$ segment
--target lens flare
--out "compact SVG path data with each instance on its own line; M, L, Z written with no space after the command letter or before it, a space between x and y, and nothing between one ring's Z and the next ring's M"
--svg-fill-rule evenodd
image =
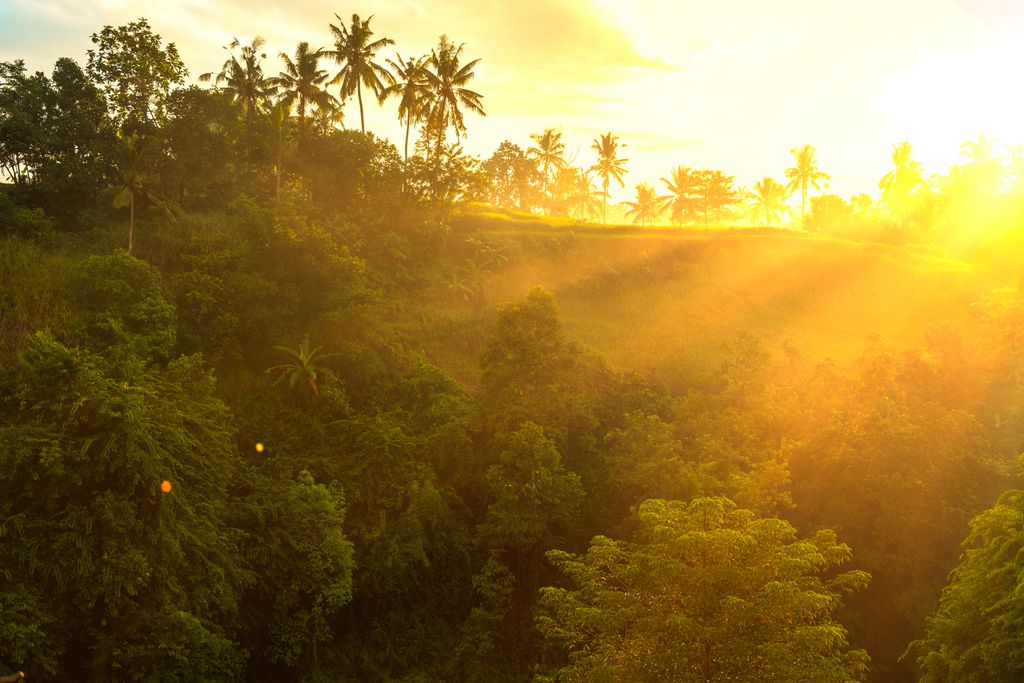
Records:
M259 453L263 453L265 449L264 443L260 442L256 442L254 447L256 452Z

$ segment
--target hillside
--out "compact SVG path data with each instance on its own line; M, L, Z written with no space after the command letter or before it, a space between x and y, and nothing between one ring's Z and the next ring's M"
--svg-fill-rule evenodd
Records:
M490 209L477 209L456 218L451 258L475 259L471 251L459 254L457 244L471 240L503 255L476 279L479 288L471 295L451 286L429 292L423 302L440 302L437 318L423 317L427 354L470 385L474 383L475 360L482 348L483 332L496 305L522 297L534 285L553 291L569 336L601 352L619 369L647 371L673 384L713 366L725 345L743 331L760 338L773 353L787 348L816 359L854 360L875 340L897 346L917 346L944 328L970 339L976 333L977 317L971 306L987 285L969 264L889 245L862 244L787 230L602 227Z

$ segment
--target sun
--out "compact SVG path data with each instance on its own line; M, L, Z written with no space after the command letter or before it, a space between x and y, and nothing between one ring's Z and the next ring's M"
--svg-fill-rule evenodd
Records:
M890 75L887 79L876 106L890 119L892 144L905 140L912 144L915 158L921 161L928 172L939 172L959 162L961 145L984 133L1002 146L1024 143L1024 89L1019 88L1010 76L1018 64L1024 63L1024 45L1004 43L962 53L952 52L921 55L913 68Z

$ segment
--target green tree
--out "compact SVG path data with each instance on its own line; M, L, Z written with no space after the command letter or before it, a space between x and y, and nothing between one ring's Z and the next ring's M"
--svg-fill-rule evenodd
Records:
M945 588L937 611L926 620L926 636L912 645L910 650L919 652L917 659L922 683L937 683L949 681L984 681L994 683L1010 683L1024 679L1024 604L1020 597L1024 579L1024 491L1010 490L992 507L971 521L971 530L964 542L959 566L951 573L949 585Z
M374 60L375 53L385 46L395 43L391 38L370 39L375 35L369 25L373 15L362 21L356 13L352 15L351 26L346 26L340 16L334 14L341 26L329 25L335 46L335 50L325 50L322 54L335 60L342 67L332 80L330 84L340 84L340 100L342 102L356 92L360 111L361 131L365 133L365 126L362 88L365 84L380 100L384 87L383 80L388 80L388 71Z
M75 341L93 352L123 357L127 356L147 362L169 360L176 345L176 316L174 306L167 301L160 273L155 267L119 249L112 254L103 256L91 256L78 261L71 272L69 294L76 320Z
M489 195L488 199L495 205L514 209L527 210L533 205L537 198L538 175L536 167L519 146L506 140L502 142L491 156L481 164L481 169L487 178Z
M441 35L439 45L431 51L426 70L428 101L428 121L436 133L436 157L440 155L446 132L449 127L454 128L457 140L466 129L463 108L483 116L487 116L482 104L483 95L466 87L475 77L474 69L480 62L479 57L464 64L461 61L464 44L455 45L446 35Z
M721 221L725 216L728 208L735 204L739 199L739 195L734 186L735 177L727 175L723 171L705 169L696 172L699 184L697 196L704 223L707 227L710 217L716 221Z
M116 181L115 188L117 192L113 200L113 207L118 208L129 207L129 226L127 246L128 253L132 253L136 208L137 200L144 196L155 196L147 190L155 175L155 163L159 142L151 136L140 136L136 131L129 135L119 134L116 149Z
M196 357L182 357L164 368L145 369L131 356L107 359L65 346L42 334L28 342L18 366L0 381L0 411L3 415L0 496L0 545L9 556L0 575L0 606L15 586L16 611L4 610L3 640L10 617L34 639L0 643L1 659L17 655L30 674L46 671L50 659L61 678L87 680L162 678L173 669L209 672L210 677L228 681L240 677L244 656L229 638L240 592L252 579L238 550L240 531L227 523L227 491L238 463L228 409L213 394L214 382ZM48 648L32 653L33 642Z
M696 216L700 203L700 192L701 184L698 174L688 167L677 166L669 178L661 178L662 182L668 187L670 194L660 198L666 208L671 210L671 221L677 224L684 224L693 220Z
M557 448L538 425L528 421L511 436L497 463L488 469L486 476L491 501L477 530L477 543L488 559L474 581L481 603L471 616L469 625L476 628L466 634L478 649L476 660L489 663L491 670L523 669L536 635L531 627L529 613L539 589L545 549L563 544L577 518L584 493L578 474L565 471ZM510 589L499 596L494 594L495 582L503 575L512 579ZM493 647L498 643L507 643L507 647Z
M252 493L241 501L236 512L239 524L251 532L245 545L258 578L243 597L241 610L249 642L260 645L256 664L285 665L287 673L320 668L320 648L332 639L331 619L352 597L355 563L353 545L345 536L345 498L340 486L317 484L309 471L302 470L294 480L282 480L255 473L249 475Z
M22 60L13 62L0 62L0 171L15 185L24 186L34 182L45 156L49 138L46 128L46 104L51 92L51 87L44 74L39 73L29 76Z
M648 221L656 218L660 213L660 208L658 198L654 187L646 183L642 183L636 186L636 201L632 202L627 202L629 209L626 214L628 216L632 215L634 224L639 222L642 226L646 226Z
M173 42L163 46L160 35L153 33L146 19L142 18L137 21L118 27L105 26L98 34L93 34L91 40L96 47L87 51L88 57L87 72L102 89L107 97L114 120L118 127L163 123L166 101L173 85L182 84L188 72Z
M624 186L623 177L625 173L625 164L629 161L618 156L620 146L617 137L610 132L594 140L591 148L597 153L597 160L589 170L594 172L603 179L602 216L602 223L607 225L607 201L610 182L613 178L620 186Z
M321 109L330 109L338 105L337 100L323 87L328 78L328 71L319 68L319 61L324 52L320 50L312 51L305 40L297 44L293 58L283 51L278 54L284 64L284 71L270 81L277 87L281 102L287 107L297 106L300 130L305 130L306 117L309 104Z
M789 194L788 189L770 177L766 177L754 184L751 196L751 207L754 219L763 221L764 225L772 226L780 221L780 217L786 210L785 202Z
M561 131L549 128L538 134L529 135L536 145L526 149L526 154L539 165L539 170L543 179L543 192L546 201L550 201L549 184L552 173L560 170L566 166L565 153L565 145L562 139Z
M399 98L398 112L399 120L405 122L404 160L408 161L409 134L414 123L423 117L427 84L425 72L427 57L404 59L396 53L395 60L385 59L391 70L385 73L388 84L381 92L380 97L382 101L393 96Z
M193 209L225 208L236 186L237 176L233 172L239 155L235 143L235 134L238 128L238 117L229 94L195 86L173 91L167 103L168 119L162 130L163 143L167 153L162 160L160 177L161 185L168 194L176 197L176 203L182 210Z
M320 394L320 382L323 377L332 378L333 374L329 369L317 364L333 354L323 354L321 345L311 349L309 339L307 335L295 350L284 346L275 346L274 348L288 355L291 359L286 363L266 369L268 373L280 371L275 384L287 379L289 387L293 388L300 383L309 391L312 397L319 398Z
M579 168L573 168L573 183L572 192L569 198L569 210L579 218L587 220L597 215L598 211L601 207L601 201L602 193L596 188L589 172Z
M262 36L255 36L249 45L242 46L238 57L233 51L242 44L234 37L226 49L229 53L229 57L215 76L212 72L201 74L198 79L203 82L213 81L215 86L230 94L233 100L241 109L244 118L247 138L251 133L256 115L261 112L276 90L275 80L265 76L261 62L267 55L261 51L266 42Z
M800 148L795 148L791 150L795 160L795 165L785 170L786 178L790 179L786 189L791 192L799 188L801 195L801 226L803 225L806 205L806 197L808 186L820 190L823 182L828 180L829 176L820 170L814 157L815 148L809 145L805 145Z
M571 588L543 588L539 626L546 635L567 645L570 662L550 680L732 681L865 680L868 656L863 650L848 650L845 630L832 616L842 605L842 595L865 587L869 576L862 571L833 572L833 568L851 560L850 548L836 541L835 533L824 529L808 539L799 539L793 526L779 519L761 519L723 498L700 498L689 503L651 499L641 504L633 543L596 536L584 556L553 550L547 556L575 585Z
M882 191L882 200L896 218L898 225L902 227L914 211L914 205L918 196L930 192L923 176L923 168L919 162L913 160L911 145L906 141L893 146L892 155L892 169L879 181L879 187Z

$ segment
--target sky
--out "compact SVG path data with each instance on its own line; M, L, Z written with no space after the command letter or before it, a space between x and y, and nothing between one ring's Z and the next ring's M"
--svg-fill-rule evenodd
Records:
M1024 66L1024 2L1013 0L659 0L381 0L350 5L303 0L149 0L145 3L116 0L0 0L0 60L24 59L30 69L49 71L58 57L70 56L84 63L90 35L106 25L121 25L144 15L164 40L175 43L193 78L201 73L218 70L226 55L222 48L236 35L244 44L257 34L267 38L268 73L280 70L277 51L292 51L300 40L327 47L335 11L344 18L373 15L371 26L378 35L396 40L382 55L415 56L429 52L443 32L464 45L466 59L481 58L473 88L483 94L487 117L467 116L466 151L486 159L504 138L528 148L531 134L550 127L562 130L570 156L578 166L594 163L593 138L610 130L622 140L627 166L626 186L612 197L624 200L639 182L658 183L677 165L725 170L745 187L768 175L782 181L794 147L814 145L820 168L831 175L830 190L844 196L877 191L877 181L888 169L892 146L906 139L928 172L942 172L957 161L961 144L984 132L1005 145L1024 143L1024 91L1019 67ZM366 128L401 145L403 132L392 101L382 107L369 103ZM359 125L355 103L347 108L348 125Z

